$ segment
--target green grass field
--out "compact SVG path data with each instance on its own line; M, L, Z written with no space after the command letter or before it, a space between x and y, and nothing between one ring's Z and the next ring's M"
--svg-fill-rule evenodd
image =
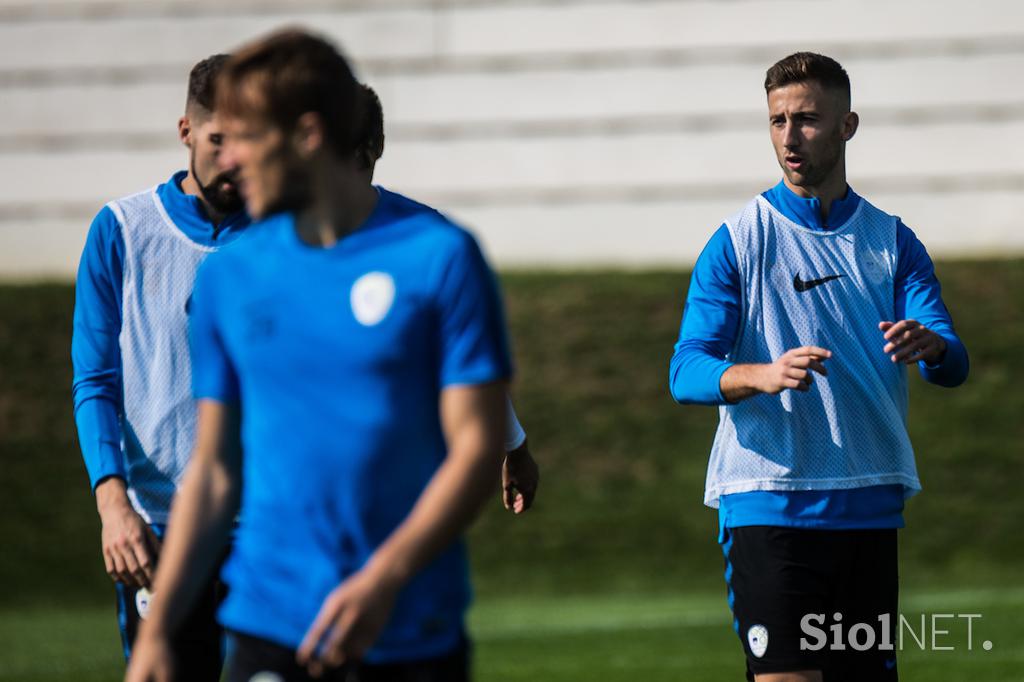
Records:
M507 273L503 279L518 368L514 399L544 472L537 507L524 518L511 518L495 501L470 533L479 603L473 614L479 680L740 680L741 656L724 601L715 514L700 505L707 455L717 416L713 409L675 406L667 392L667 371L689 275L683 272ZM910 427L925 492L909 503L900 545L904 613L982 613L993 651L904 651L900 660L904 680L1021 680L1024 634L1020 569L1024 562L1021 444L1024 440L1024 393L1015 379L1024 373L1024 260L939 263L945 297L972 357L972 374L966 386L949 392L912 378ZM97 518L76 444L70 405L69 345L73 291L68 285L0 286L0 498L0 680L95 680L116 678L120 667L110 585L102 571Z
M721 595L661 594L488 600L472 611L471 628L474 635L476 679L497 682L533 682L541 680L581 682L599 679L611 682L662 681L717 682L743 679L740 646L732 631ZM948 680L1019 681L1024 660L1024 644L1020 637L1019 614L1024 605L1024 590L1007 592L980 590L913 594L902 599L902 609L914 632L906 629L898 655L902 681L909 682ZM123 672L118 640L109 608L79 608L71 609L45 608L0 612L0 639L8 649L0 660L0 679L32 682L114 680ZM931 647L932 614L981 614L973 620L969 650L965 619L938 619L936 644L954 649L946 651L921 650L919 640ZM925 614L925 630L920 627L920 615ZM982 647L985 640L992 642L991 651Z

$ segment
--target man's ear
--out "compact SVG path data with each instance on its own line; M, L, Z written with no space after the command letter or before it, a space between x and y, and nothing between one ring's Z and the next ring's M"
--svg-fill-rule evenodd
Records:
M323 147L325 138L323 121L320 115L314 112L306 112L300 116L296 122L293 135L293 143L298 154L303 158L308 159L318 152Z
M358 169L363 171L372 170L374 160L371 152L367 147L359 146L353 153L355 164Z
M848 141L853 138L859 126L859 117L857 113L850 111L844 117L842 130L843 142Z
M187 147L191 147L191 139L192 127L190 119L187 115L178 119L178 136L180 141Z

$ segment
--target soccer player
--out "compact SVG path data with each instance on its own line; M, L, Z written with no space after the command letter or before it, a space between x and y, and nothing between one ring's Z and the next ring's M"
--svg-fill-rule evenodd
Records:
M232 587L219 613L236 642L228 677L242 681L264 671L292 681L327 672L335 680L459 680L468 678L468 649L462 621L469 598L467 561L459 537L498 481L510 365L497 286L473 238L434 210L366 182L355 141L359 90L347 63L329 43L305 33L290 30L259 41L234 54L218 85L218 112L225 117L227 137L223 168L237 168L248 211L261 222L238 244L211 257L199 273L193 297L192 340L194 392L199 401L196 448L176 503L155 582L156 594L129 669L129 680L166 679L172 666L169 642L226 542L232 519L240 509L241 520L223 576Z
M502 471L502 497L505 508L519 514L531 508L539 482L539 471L530 451L527 436L516 416L510 397L506 401L507 426L505 440L506 459ZM383 109L378 94L369 85L361 84L361 120L358 126L356 152L358 164L367 183L371 185L377 161L383 156L385 143Z
M191 452L195 431L187 331L188 309L196 268L207 255L236 238L249 223L232 171L223 171L216 166L223 136L213 112L213 84L227 57L216 54L196 64L190 74L184 115L178 121L178 136L188 150L188 167L157 187L110 202L97 214L89 230L77 277L72 352L74 371L73 395L80 445L102 522L102 549L106 572L115 582L119 623L125 657L129 657L140 618L148 609L149 589L173 497ZM216 579L205 584L173 646L182 679L218 680L221 668L221 633L214 614L223 589Z
M967 377L969 360L942 300L933 265L923 245L902 220L875 207L846 184L845 146L858 129L858 115L851 110L850 80L835 60L818 54L796 52L769 68L765 82L770 135L784 179L752 200L715 232L696 263L670 371L671 392L678 402L722 406L706 481L705 504L718 508L730 607L746 656L748 679L763 682L897 680L895 651L883 649L880 615L895 623L897 604L897 528L903 527L904 500L921 490L906 426L908 395L906 367L915 364L926 381L951 388ZM831 651L817 635L838 622L844 633L860 622L872 628L874 645L861 652L844 640L846 651ZM857 644L863 647L869 637L859 628Z

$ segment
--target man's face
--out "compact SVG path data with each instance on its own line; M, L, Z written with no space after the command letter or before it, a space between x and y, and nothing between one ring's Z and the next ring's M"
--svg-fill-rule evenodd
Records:
M856 115L849 112L848 104L841 93L824 89L816 82L809 81L776 88L768 94L768 102L771 139L780 165L789 184L794 187L810 189L820 187L838 174L844 174L844 144L856 131Z
M231 117L224 120L225 141L223 153L220 158L220 168L225 172L236 172L242 197L248 212L255 220L279 210L299 208L309 200L309 170L292 148L286 133L268 121L255 118Z
M220 169L219 158L222 152L224 135L219 119L215 114L203 113L190 116L191 129L189 141L190 157L190 170L199 187L202 197L218 212L225 215L241 210L243 206L234 169Z

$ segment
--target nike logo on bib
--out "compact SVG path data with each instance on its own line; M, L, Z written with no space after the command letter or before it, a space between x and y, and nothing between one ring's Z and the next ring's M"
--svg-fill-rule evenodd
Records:
M802 280L799 275L795 275L793 281L793 285L796 291L800 292L804 292L827 282L846 276L842 274L837 274L811 280Z

